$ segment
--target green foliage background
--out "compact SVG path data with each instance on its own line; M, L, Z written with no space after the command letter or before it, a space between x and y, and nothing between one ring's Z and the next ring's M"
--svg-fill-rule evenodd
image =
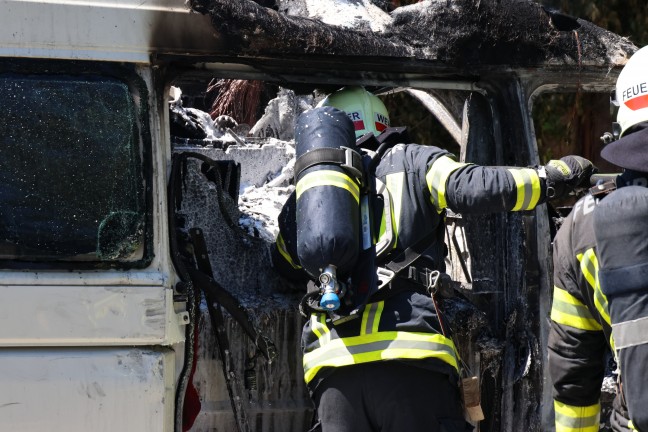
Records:
M542 0L540 4L558 9L564 13L587 20L610 31L629 38L637 46L642 46L648 44L648 3L644 0Z
M534 116L535 130L541 162L568 154L580 154L592 160L602 172L618 172L619 168L608 163L599 157L602 144L599 138L604 132L611 130L611 124L615 119L616 112L610 110L609 94L574 93L570 94L546 94L537 99L534 106ZM589 21L603 28L627 38L640 48L648 43L648 3L643 0L543 0L538 3L558 10L563 13Z

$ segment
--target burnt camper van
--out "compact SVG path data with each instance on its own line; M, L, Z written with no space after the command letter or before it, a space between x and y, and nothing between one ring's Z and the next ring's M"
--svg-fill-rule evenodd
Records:
M274 212L293 187L290 168L294 162L294 119L327 92L345 85L363 85L393 103L395 123L400 105L424 114L419 125L407 125L420 141L436 136L463 161L490 165L532 166L540 163L533 116L534 102L548 93L608 93L622 64L636 48L625 40L581 20L551 14L532 4L520 3L515 13L535 19L528 29L499 25L492 5L462 21L451 13L440 21L435 1L384 12L380 27L359 21L342 25L305 12L309 2L274 2L274 9L249 0L211 1L76 2L11 0L0 3L0 136L3 143L0 177L0 431L119 431L126 432L237 431L296 432L310 429L312 406L304 384L299 338L303 321L298 306L306 288L288 284L275 273L269 258ZM553 419L544 350L551 297L550 241L552 219L545 205L533 211L486 218L447 214L448 269L460 295L449 303L461 357L480 379L485 420L475 425L481 431L551 430ZM217 123L211 112L226 95L236 95L251 115ZM234 83L259 92L256 97L233 91ZM481 25L487 18L496 28Z

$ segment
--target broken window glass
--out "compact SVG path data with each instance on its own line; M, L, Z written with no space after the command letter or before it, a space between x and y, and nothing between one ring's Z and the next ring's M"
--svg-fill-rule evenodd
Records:
M15 260L35 262L86 261L105 262L137 261L143 258L144 222L145 218L144 183L140 157L140 142L137 124L137 109L127 84L114 78L96 76L0 74L0 94L4 95L0 116L0 143L2 150L0 161L0 260Z

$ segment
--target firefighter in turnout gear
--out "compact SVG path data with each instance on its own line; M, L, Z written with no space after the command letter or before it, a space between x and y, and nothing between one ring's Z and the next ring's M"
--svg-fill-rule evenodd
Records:
M593 187L590 193L577 202L557 233L553 246L554 286L549 343L549 364L554 390L555 423L557 432L595 432L599 431L601 386L604 378L607 353L611 350L618 364L617 393L610 420L613 431L648 430L648 374L644 371L648 360L648 327L645 323L648 305L647 257L648 184L648 48L642 48L633 55L619 75L612 102L619 105L614 136L619 139L602 148L601 157L622 168L622 174L612 180Z
M389 117L380 99L360 87L343 88L298 118L296 129L297 162L295 170L296 190L278 216L280 232L273 255L274 265L285 277L298 280L301 275L322 285L312 291L320 302L305 302L304 312L307 318L302 335L304 377L314 401L322 432L418 431L435 432L463 432L472 428L464 419L459 387L461 366L448 326L444 324L434 295L440 272L444 272L444 209L462 213L484 213L531 210L554 194L565 193L590 178L593 168L591 162L571 155L540 168L488 167L458 162L454 156L441 148L408 143L404 128L389 128ZM364 241L363 187L355 154L373 155L376 149L375 170L365 177L376 178L375 193L369 213L372 230L369 246ZM339 294L340 304L322 304L321 300L332 291ZM342 239L323 232L334 227ZM317 158L307 156L324 146ZM357 260L349 265L344 260Z

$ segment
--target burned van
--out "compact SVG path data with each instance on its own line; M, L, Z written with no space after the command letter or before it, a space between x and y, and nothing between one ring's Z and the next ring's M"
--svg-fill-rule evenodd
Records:
M326 15L309 2L232 0L80 2L3 1L4 24L0 29L0 127L3 146L0 175L0 429L27 431L304 431L310 428L313 410L304 382L299 338L303 321L298 308L306 288L288 283L273 269L269 251L277 233L277 213L294 188L294 120L329 92L346 85L365 85L393 108L391 123L406 122L416 142L447 148L463 161L489 165L531 166L540 164L533 104L549 94L608 93L620 68L637 47L622 38L584 21L547 10L533 3L498 2L497 6L456 1L451 9L431 1L389 10L376 5L348 13L343 2L332 1ZM447 213L447 265L459 295L447 302L462 360L480 380L484 420L474 425L481 431L550 430L554 421L544 351L551 299L551 209L543 205L533 211L484 217Z

